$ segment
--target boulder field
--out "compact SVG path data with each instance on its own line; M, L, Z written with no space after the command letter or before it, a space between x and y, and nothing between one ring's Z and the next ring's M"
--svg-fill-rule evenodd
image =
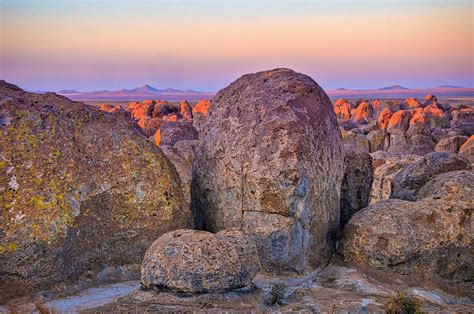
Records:
M284 68L243 75L209 100L174 103L158 100L133 101L127 106L103 104L95 108L52 93L33 94L0 80L0 292L0 313L4 309L1 304L16 297L36 295L32 310L17 306L17 312L36 311L37 302L67 287L90 278L114 277L123 280L140 279L141 288L93 311L204 310L299 310L317 312L383 312L401 289L416 299L399 299L427 312L472 312L474 269L473 191L474 109L462 104L442 104L431 94L424 99L388 100L330 100L321 87L310 77ZM124 275L116 269L137 269ZM135 277L141 262L141 278Z
M429 95L421 102L414 98L409 98L402 102L395 100L359 100L353 103L344 98L339 99L334 102L333 107L343 132L343 139L354 144L354 134L358 134L357 142L362 150L368 148L371 153L381 150L387 151L393 155L399 157L412 154L423 155L435 151L449 151L455 153L460 152L460 148L467 138L473 134L474 122L474 108L459 104L454 105L446 104L440 104L435 96Z

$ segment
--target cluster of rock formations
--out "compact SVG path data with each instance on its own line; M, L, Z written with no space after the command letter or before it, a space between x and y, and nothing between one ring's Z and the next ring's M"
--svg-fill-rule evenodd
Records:
M107 267L141 262L141 282L145 293L224 293L251 286L258 273L274 278L306 274L316 269L329 271L328 263L350 265L377 276L387 274L396 278L416 277L430 285L472 296L474 239L473 218L474 196L474 108L439 104L435 96L427 96L423 102L411 98L401 102L389 100L358 101L353 104L344 98L332 103L321 87L308 76L286 69L276 69L243 76L219 92L212 101L202 100L192 107L186 100L178 104L155 100L129 103L128 108L103 104L97 109L51 93L43 95L30 94L3 81L0 85L0 206L5 209L1 217L0 242L0 279L1 301L16 296L50 288L56 283L76 280L88 272L95 273ZM7 289L13 282L18 289Z
M468 147L460 148L474 132L474 108L459 105L439 104L437 98L428 94L422 103L413 98L409 98L402 102L394 100L376 100L372 101L362 100L353 104L346 99L339 99L333 104L344 139L349 143L368 152L386 151L396 156L411 154L424 155L433 151L448 151L464 155L473 162L473 156L467 152Z

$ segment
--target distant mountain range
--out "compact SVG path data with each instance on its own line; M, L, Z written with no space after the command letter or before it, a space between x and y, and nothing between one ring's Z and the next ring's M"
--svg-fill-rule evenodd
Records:
M326 92L330 98L401 98L414 97L419 98L424 97L429 94L433 94L438 97L455 98L474 98L474 88L449 85L442 85L431 88L415 88L415 89L404 87L400 85L394 85L376 89L358 90L353 90L344 88L340 88L332 90L326 90Z
M82 92L72 89L60 90L56 92L71 99L78 100L113 101L138 101L148 99L159 99L173 101L177 101L185 99L191 101L196 101L202 99L211 99L215 93L209 92L202 92L189 89L184 90L180 90L172 88L159 89L150 85L146 85L128 89L123 89L114 91L104 90ZM404 87L400 85L393 85L376 89L358 90L342 88L331 90L326 90L327 94L332 98L395 98L418 97L423 97L429 94L433 94L439 97L445 97L462 98L460 97L474 98L474 88L449 85L442 85L432 88L419 88L415 89Z
M405 90L410 89L399 85L392 85L394 86L390 86L377 89L380 90Z
M104 90L84 92L80 92L72 89L68 90L59 90L57 93L75 100L120 100L127 101L151 99L157 99L174 101L185 100L198 100L206 98L212 98L215 93L201 92L189 89L185 90L180 90L172 88L159 89L150 85L146 85L128 89L123 89L114 91Z

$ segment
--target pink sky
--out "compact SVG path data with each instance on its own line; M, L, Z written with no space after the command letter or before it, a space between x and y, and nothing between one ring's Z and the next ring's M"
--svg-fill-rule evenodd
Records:
M1 1L1 43L0 73L2 78L31 90L53 90L74 88L80 90L115 89L150 84L160 87L189 88L210 91L216 91L244 73L279 67L288 67L310 75L325 88L367 88L398 84L410 87L430 87L443 84L474 86L472 1L219 1L62 1L6 1Z

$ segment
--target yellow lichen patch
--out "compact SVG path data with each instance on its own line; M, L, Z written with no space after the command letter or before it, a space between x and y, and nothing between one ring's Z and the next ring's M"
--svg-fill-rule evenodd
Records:
M16 250L17 246L17 244L13 242L9 243L8 243L6 247L7 251L11 252L12 251Z
M341 133L343 141L344 140L350 139L349 138L349 133L346 131L342 131Z

